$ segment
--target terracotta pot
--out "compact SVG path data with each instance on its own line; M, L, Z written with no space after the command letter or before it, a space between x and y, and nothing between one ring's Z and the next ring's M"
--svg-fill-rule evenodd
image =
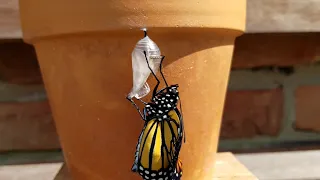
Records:
M20 0L20 6L23 32L25 41L35 46L48 95L67 164L75 180L114 180L141 179L137 174L131 172L136 142L143 123L136 111L125 98L132 86L131 53L136 42L143 37L140 27L148 27L150 38L158 44L162 52L166 57L164 71L170 83L179 83L187 136L187 141L182 148L182 158L184 165L183 180L208 180L213 178L213 165L218 142L218 138L222 113L235 38L243 33L245 25L246 0L235 0L228 2L221 0L186 1L181 4L181 0L161 1L152 0L148 1L120 0L116 1L94 0L80 0L76 2L69 0Z

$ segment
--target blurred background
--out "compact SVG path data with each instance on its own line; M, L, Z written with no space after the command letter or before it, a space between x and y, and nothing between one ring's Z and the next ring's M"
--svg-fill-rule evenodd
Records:
M248 0L246 33L237 39L234 54L223 118L219 148L220 152L233 152L256 176L268 179L320 179L320 173L316 169L320 168L318 161L320 144L320 81L320 0ZM0 165L45 162L58 162L63 160L59 142L52 118L35 53L34 48L21 40L22 36L19 21L18 4L17 0L0 0L0 161ZM279 163L279 157L285 158Z

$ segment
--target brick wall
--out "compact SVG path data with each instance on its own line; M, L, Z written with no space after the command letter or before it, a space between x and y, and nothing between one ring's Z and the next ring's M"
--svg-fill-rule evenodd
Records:
M45 90L42 83L41 76L34 49L30 46L25 44L22 41L17 40L13 41L0 42L0 151L33 150L55 149L59 148L59 144L51 114L50 106L47 101Z
M224 150L228 149L237 150L255 148L266 148L273 145L279 147L279 143L289 142L312 141L320 140L320 135L316 133L320 131L320 113L319 109L320 105L320 65L311 65L309 66L299 66L294 68L292 73L288 74L284 74L277 69L262 69L257 71L247 70L240 70L232 71L229 84L223 119L220 148Z
M221 134L220 150L244 150L268 148L273 145L280 147L297 142L301 143L310 141L315 142L320 141L320 136L316 132L320 131L320 115L320 92L320 66L317 62L320 58L320 33L296 33L294 34L247 34L237 39L230 78L223 119ZM25 150L37 150L58 149L60 146L50 111L37 62L35 53L32 47L19 41L0 42L0 151Z
M277 147L295 147L302 145L309 141L312 146L316 145L320 148L320 135L315 132L320 132L320 64L316 62L320 59L320 34L316 33L308 34L255 34L245 35L237 39L233 62L233 68L229 82L229 88L225 105L221 134L220 150L242 150L257 149Z

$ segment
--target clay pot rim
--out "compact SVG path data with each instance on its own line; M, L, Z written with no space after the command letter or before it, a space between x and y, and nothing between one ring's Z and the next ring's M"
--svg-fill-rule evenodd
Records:
M165 3L158 1L138 2L130 0L109 1L93 0L89 3L85 0L81 0L75 4L73 1L58 0L50 2L39 0L19 0L21 24L25 41L31 43L41 39L49 37L73 34L91 34L95 33L120 31L124 30L128 31L138 29L145 27L154 29L179 28L193 28L201 30L208 29L213 31L219 29L228 29L228 35L233 37L238 36L245 30L246 8L246 0L238 0L229 5L223 0L187 1L182 4L180 0L175 0Z
M29 37L24 36L23 41L29 44L34 44L41 41L52 39L68 37L73 36L101 36L108 35L108 37L113 37L118 38L119 36L123 37L135 35L141 36L141 28L126 28L128 29L122 28L124 29L117 29L105 31L88 31L64 33L39 36ZM194 27L153 27L149 28L146 29L148 29L148 33L149 35L156 34L162 34L164 35L174 33L179 33L177 34L186 33L184 34L193 33L211 33L214 35L224 36L229 37L237 37L243 34L245 32L243 31L238 29L224 28L214 28ZM182 33L180 29L184 28Z

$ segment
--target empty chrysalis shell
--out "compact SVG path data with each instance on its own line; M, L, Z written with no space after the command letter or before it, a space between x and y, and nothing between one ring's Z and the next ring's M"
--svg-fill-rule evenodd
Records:
M146 58L144 54L144 51L146 51L147 59L152 70L155 74L156 74L159 68L161 60L161 53L159 48L156 43L155 43L147 36L146 29L142 29L145 31L145 37L138 41L132 53L132 58L133 80L133 86L129 94L128 93L128 98L132 99L134 97L138 99L139 99L145 96L150 92L150 88L147 82L146 82L151 72L147 65Z

